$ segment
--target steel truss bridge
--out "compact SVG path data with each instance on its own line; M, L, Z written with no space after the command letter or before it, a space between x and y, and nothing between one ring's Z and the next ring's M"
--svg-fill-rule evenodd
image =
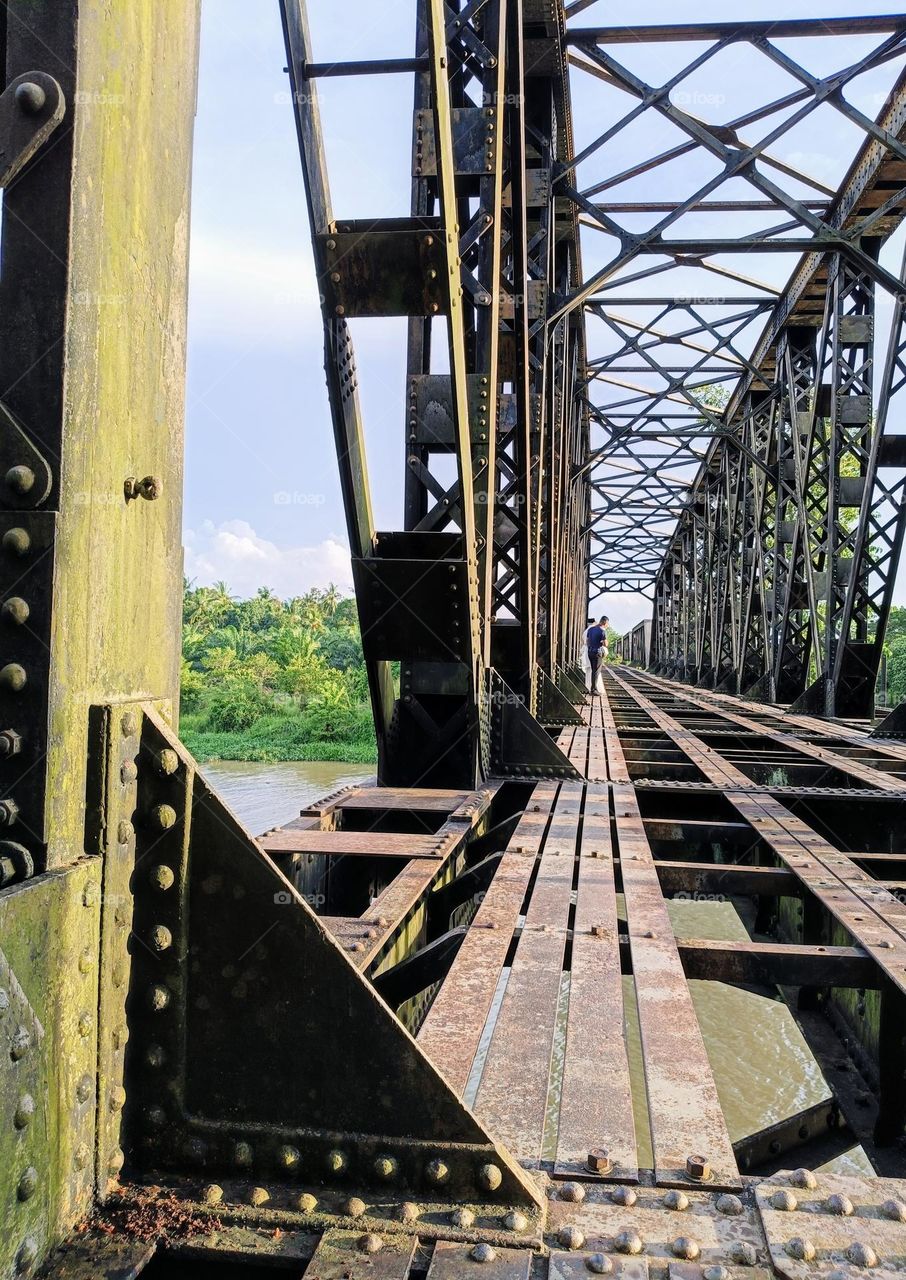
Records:
M323 317L326 379L378 745L376 778L307 804L291 822L254 837L232 814L178 738L187 232L199 12L194 0L7 0L1 6L0 615L0 1280L303 1276L308 1280L572 1280L593 1273L640 1280L733 1280L906 1274L906 756L901 712L877 721L874 692L903 535L906 447L895 404L906 380L902 224L906 201L906 14L658 26L590 26L592 0L415 0L416 47L366 61L319 56L303 0L282 0L287 62ZM404 77L412 87L411 180L395 217L334 209L320 103L355 77ZM746 1083L745 1041L709 1041L689 984L740 986L776 1009L808 1049L822 1100L783 1107L754 1132L736 1133L720 1096L729 1068ZM353 335L370 320L406 318L399 528L377 528ZM577 664L590 603L621 590L649 596L654 616L630 632L594 695ZM744 941L683 936L670 899L717 895L735 906Z

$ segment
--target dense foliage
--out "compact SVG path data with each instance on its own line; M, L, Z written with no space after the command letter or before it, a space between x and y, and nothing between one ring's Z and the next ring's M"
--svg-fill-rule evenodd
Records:
M886 634L887 676L887 700L890 705L895 705L906 698L906 606L894 606L891 610Z
M343 597L336 588L316 589L284 602L265 587L249 600L237 601L221 582L211 587L186 587L183 613L182 732L189 748L200 758L256 760L322 759L371 761L377 753L354 599Z

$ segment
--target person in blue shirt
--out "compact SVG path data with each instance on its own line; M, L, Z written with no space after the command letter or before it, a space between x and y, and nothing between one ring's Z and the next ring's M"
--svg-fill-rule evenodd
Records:
M594 695L599 667L602 656L606 657L607 651L606 627L609 620L605 615L597 624L590 625L586 632L586 643L589 661L591 690Z

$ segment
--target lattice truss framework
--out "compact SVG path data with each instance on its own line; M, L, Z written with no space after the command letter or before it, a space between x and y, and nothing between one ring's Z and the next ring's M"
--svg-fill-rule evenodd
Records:
M903 60L906 38L905 16L640 28L582 28L578 0L567 35L577 135L574 170L559 173L554 184L579 206L586 279L551 314L582 304L587 318L587 405L591 423L590 581L592 594L637 590L655 599L652 647L643 655L666 675L833 714L869 716L903 531L906 450L892 402L903 385L902 273L899 260L906 166Z

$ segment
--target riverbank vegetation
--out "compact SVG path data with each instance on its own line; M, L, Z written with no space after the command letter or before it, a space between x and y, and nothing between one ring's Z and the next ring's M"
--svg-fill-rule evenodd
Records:
M316 589L289 600L281 600L267 587L248 600L234 600L222 582L210 587L186 586L184 598L181 735L196 758L255 761L326 760L369 763L376 759L375 738L354 599L343 597L336 588Z

